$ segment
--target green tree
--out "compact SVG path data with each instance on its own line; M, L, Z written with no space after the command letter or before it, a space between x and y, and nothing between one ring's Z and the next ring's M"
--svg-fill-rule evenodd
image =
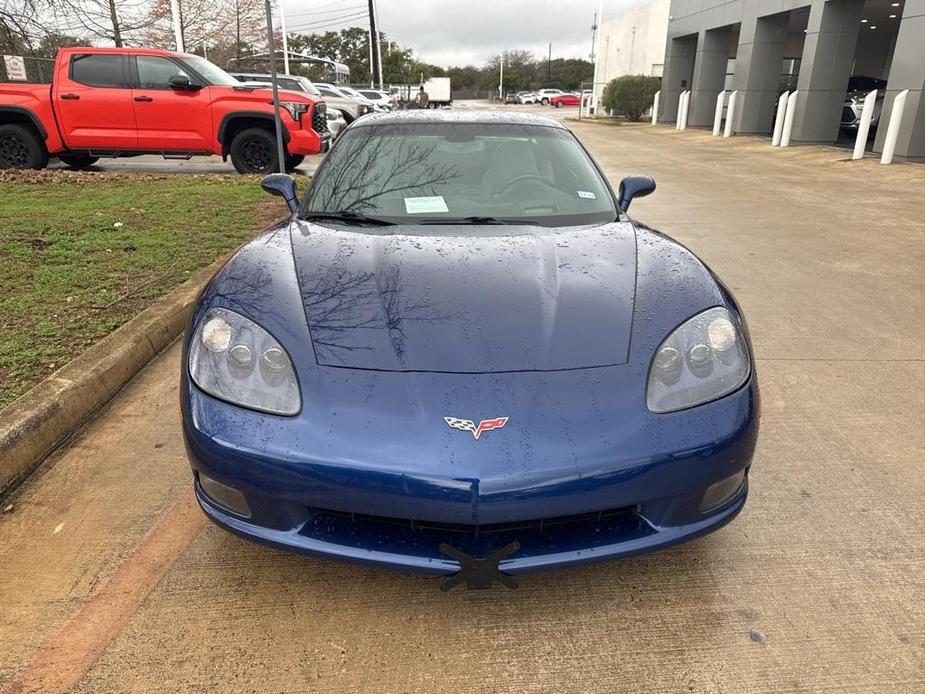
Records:
M660 88L661 78L643 75L624 75L613 80L606 86L602 98L604 107L613 115L625 115L629 120L636 121L641 120L642 116L651 106L655 94Z

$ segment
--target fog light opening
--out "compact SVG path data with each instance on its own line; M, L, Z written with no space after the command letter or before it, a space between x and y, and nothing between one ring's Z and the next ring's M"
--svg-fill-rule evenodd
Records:
M200 472L198 476L201 488L209 500L218 507L244 517L250 517L251 511L243 494L238 490L215 480Z
M744 482L746 471L747 470L743 469L733 475L711 485L707 489L702 499L700 507L700 512L705 512L720 506L735 496L741 488Z

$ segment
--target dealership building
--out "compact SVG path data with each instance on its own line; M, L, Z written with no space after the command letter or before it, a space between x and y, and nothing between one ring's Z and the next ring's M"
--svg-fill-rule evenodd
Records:
M925 0L693 0L671 0L659 114L661 120L675 120L681 91L691 91L688 121L689 126L711 126L719 91L737 90L732 129L738 133L765 134L772 132L778 96L784 90L798 89L790 144L833 143L839 136L848 83L851 76L886 80L879 126L871 148L881 152L895 96L908 89L895 155L910 158L925 158Z

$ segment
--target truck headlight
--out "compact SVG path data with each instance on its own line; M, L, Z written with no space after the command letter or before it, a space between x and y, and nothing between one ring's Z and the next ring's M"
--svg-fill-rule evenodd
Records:
M284 108L290 115L294 121L301 122L302 115L308 111L310 105L299 102L280 101L280 106Z
M246 317L226 309L214 308L208 311L197 327L190 343L189 358L189 373L194 383L203 391L215 397L240 406L272 414L295 415L301 410L301 399L298 381L288 353L268 332Z
M715 400L736 390L744 384L750 373L750 357L743 332L737 319L726 308L716 307L696 315L675 329L660 345L651 362L647 386L647 406L652 412L663 413L681 410Z

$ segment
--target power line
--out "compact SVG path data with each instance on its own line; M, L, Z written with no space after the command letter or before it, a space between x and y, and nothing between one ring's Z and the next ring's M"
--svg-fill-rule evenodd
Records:
M291 17L314 16L321 15L365 9L365 5L352 5L354 6L342 7L338 7L326 10L318 10L288 13L286 17Z
M352 15L347 15L339 18L333 19L294 25L289 27L290 31L296 30L300 31L309 30L316 30L328 28L347 23L354 23L360 20L365 20L368 16L366 12L363 12Z

